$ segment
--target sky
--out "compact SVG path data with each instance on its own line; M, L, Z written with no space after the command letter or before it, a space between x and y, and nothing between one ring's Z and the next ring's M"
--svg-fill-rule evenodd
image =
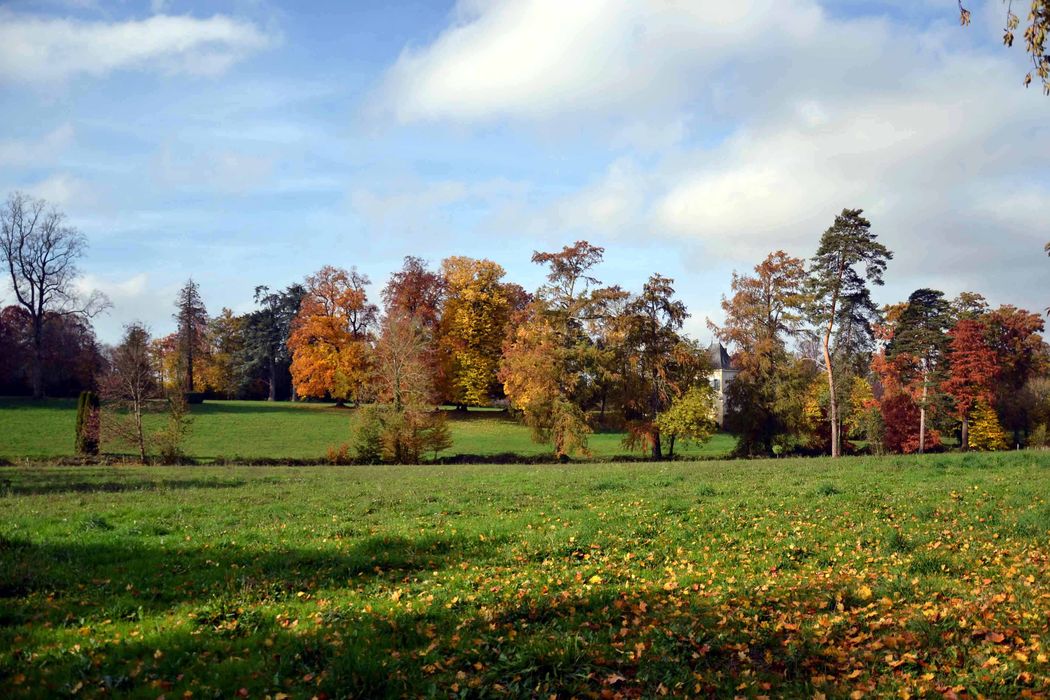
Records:
M174 292L192 276L210 310L250 311L255 286L285 287L328 264L366 272L377 292L407 254L438 263L450 254L491 258L528 290L542 284L543 272L529 257L583 239L607 249L597 277L636 291L653 272L669 276L692 313L686 330L706 342L734 270L744 273L775 249L808 259L842 208L862 208L882 242L895 253L876 301L894 303L920 287L984 293L991 303L1045 308L1050 264L1041 248L1050 237L1050 97L1021 85L1028 66L1023 49L1002 47L1003 5L997 0L969 0L973 25L960 28L956 0L418 0L350 1L11 0L0 3L0 196L21 190L57 205L89 241L79 286L106 292L114 307L94 323L101 341L118 341L123 323L142 320L157 334L171 333ZM0 302L11 303L14 296L0 287Z

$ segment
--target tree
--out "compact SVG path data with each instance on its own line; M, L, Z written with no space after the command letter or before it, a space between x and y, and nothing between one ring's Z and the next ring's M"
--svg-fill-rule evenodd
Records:
M177 323L177 334L179 346L179 374L183 392L195 392L198 386L194 376L196 359L207 352L208 313L199 292L199 286L191 277L179 291L176 297L176 312L173 317Z
M365 288L370 280L353 269L346 271L326 265L318 273L307 278L305 292L287 344L292 353L291 372L295 389L300 395L320 398L329 395L341 405L347 400L360 397L369 384L372 331L378 312L377 306L368 302Z
M242 373L241 360L244 350L246 317L235 316L230 308L223 308L220 314L209 321L206 334L208 350L202 370L202 385L228 399L236 397L242 382Z
M1025 48L1034 66L1025 76L1023 83L1027 88L1036 77L1040 80L1046 94L1050 96L1050 55L1047 51L1046 44L1050 31L1050 0L1030 0L1030 10L1028 14L1028 25L1024 31ZM1003 40L1005 46L1012 47L1015 40L1015 34L1021 23L1020 17L1012 11L1012 2L1008 2ZM960 13L961 25L969 25L972 13L963 6L963 0L957 0Z
M720 327L707 322L718 338L734 349L734 361L741 372L727 390L727 425L737 436L736 453L744 455L771 452L775 435L788 427L781 413L789 397L799 395L793 383L799 373L792 370L786 343L803 332L804 312L807 302L805 261L778 250L770 254L754 268L754 275L732 275L732 297L721 299L726 322Z
M419 319L402 312L392 312L384 316L380 335L374 351L374 381L376 400L389 404L398 412L403 412L407 408L432 407L434 398L434 390L431 372L427 360L427 337Z
M381 293L386 313L402 313L417 319L430 334L436 333L441 317L441 311L447 288L446 275L428 269L426 261L414 256L406 256L401 270L393 274Z
M973 425L969 435L969 448L980 451L990 451L1007 449L1005 434L994 410L985 400L979 399L974 407L972 421Z
M136 447L141 461L145 462L147 454L147 437L143 427L143 416L146 411L148 402L160 396L160 388L152 360L150 334L144 325L133 323L125 327L123 338L119 345L111 351L109 362L110 369L102 383L102 397L112 410L108 414L105 423L107 430L116 438L130 443Z
M669 456L673 456L674 445L676 440L697 444L704 444L713 434L716 427L713 406L713 389L708 383L700 383L692 386L685 392L676 398L668 409L657 417L658 429L671 438Z
M624 343L627 359L625 377L628 388L624 393L625 408L636 423L629 435L643 435L654 459L659 459L662 455L659 416L679 395L702 378L702 370L707 367L699 361L700 351L690 352L690 348L682 347L683 339L679 333L688 314L684 303L674 298L673 280L654 273L645 284L641 293L628 302L624 317L626 332Z
M108 308L110 302L97 291L82 299L76 292L76 281L79 275L77 264L87 246L86 236L66 223L64 214L41 199L36 199L16 191L0 210L0 255L7 266L16 300L28 312L31 325L31 366L30 375L33 398L44 397L44 381L45 325L48 318L69 317L91 318Z
M429 451L435 454L452 445L444 414L433 410L434 386L428 355L428 336L420 320L404 311L393 311L384 316L375 349L373 382L375 398L379 403L364 410L357 435L358 456L366 461L379 456L389 463L418 463L424 452Z
M571 398L578 379L569 368L566 352L551 321L533 309L528 318L515 329L506 344L499 375L504 384L504 390L512 406L522 411L526 423L532 430L533 439L538 442L551 443L556 456L561 457L573 454L588 454L587 436L591 431L583 412Z
M844 209L822 236L818 251L812 260L810 273L811 315L815 324L822 328L822 350L829 390L829 421L831 425L831 457L840 457L840 431L838 403L836 391L836 369L832 359L831 342L845 309L855 318L859 311L874 314L875 310L870 298L869 285L882 285L887 262L894 256L887 248L876 240L877 236L870 231L870 222L864 218L860 209Z
M77 454L93 456L98 454L100 437L100 402L97 394L90 391L84 391L79 394L77 409L75 431L75 442Z
M606 319L610 304L623 299L625 294L617 288L601 288L599 280L590 274L590 270L601 261L604 250L583 240L554 253L535 252L532 261L548 267L547 284L540 288L505 343L499 373L507 397L515 408L521 410L535 440L552 443L557 456L587 453L587 435L592 431L586 420L584 405L597 391L597 382L602 375L601 354L593 341L594 325Z
M446 296L441 316L439 342L445 398L458 406L487 404L498 385L498 371L502 347L511 315L511 301L503 282L504 268L491 261L458 256L445 259L442 264L442 275L445 282Z
M291 360L291 354L288 345L293 323L299 311L302 299L307 291L301 284L291 284L283 291L271 292L267 286L256 286L254 297L255 303L261 307L248 315L245 321L242 373L247 374L260 367L264 368L268 401L275 401L277 397L279 377L282 373L288 379L288 366Z
M999 370L995 354L987 344L985 328L978 320L963 317L949 332L950 342L948 349L949 375L942 383L942 389L953 398L955 416L961 423L961 444L964 450L968 448L968 439L970 415L978 402L983 400L989 405L994 399L994 390Z
M924 288L912 292L896 324L894 335L887 348L887 359L900 359L898 366L902 368L902 380L906 387L911 390L919 408L919 452L924 453L928 411L931 405L931 390L936 391L944 374L945 354L948 342L946 332L950 324L950 307L940 291Z
M1040 334L1044 327L1043 318L1038 314L1009 305L1003 305L985 315L982 320L986 328L986 338L989 346L996 355L996 362L999 369L993 406L997 412L1005 428L1013 433L1013 444L1021 444L1022 433L1030 428L1024 404L1020 399L1025 385L1030 378L1038 375L1046 369L1048 362L1045 345Z

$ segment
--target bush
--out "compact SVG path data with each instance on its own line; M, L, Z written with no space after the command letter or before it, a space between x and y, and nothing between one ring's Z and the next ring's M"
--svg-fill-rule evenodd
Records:
M75 430L76 434L76 452L81 455L97 455L99 451L100 431L100 403L98 395L90 391L84 391L79 394L77 409Z
M184 399L184 395L175 393L168 398L168 410L167 425L156 433L155 440L161 462L165 464L178 464L185 458L181 447L190 431L192 420L187 403Z
M354 443L355 453L358 461L368 463L416 464L420 462L424 454L429 452L435 459L438 453L452 446L451 435L444 412L430 412L419 409L411 409L399 412L389 407L373 405L361 409L362 414Z

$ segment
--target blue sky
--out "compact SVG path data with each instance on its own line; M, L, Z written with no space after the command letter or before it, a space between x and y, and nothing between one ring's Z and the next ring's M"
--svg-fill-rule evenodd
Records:
M982 291L993 302L1043 308L1050 262L1046 260L1050 97L1020 87L1026 64L1023 51L999 46L1003 8L997 0L971 1L974 23L961 29L954 0L725 0L374 2L283 3L253 0L212 3L15 0L0 5L0 193L22 189L58 204L91 241L81 285L105 290L115 307L95 324L103 341L114 341L123 323L143 319L158 333L170 332L174 291L191 275L200 282L209 309L249 310L254 285L284 286L328 264L362 269L379 287L407 253L434 261L455 253L495 259L528 289L542 281L528 257L583 237L607 248L602 280L636 289L654 271L673 277L693 315L688 328L703 340L734 269L744 271L777 247L806 258L842 207L865 207L876 231L896 253L879 301L900 300L917 287Z

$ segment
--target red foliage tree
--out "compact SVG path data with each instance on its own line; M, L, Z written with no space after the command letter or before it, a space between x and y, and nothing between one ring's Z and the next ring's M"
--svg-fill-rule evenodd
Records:
M954 399L955 417L962 422L961 444L963 449L968 449L970 413L981 399L991 405L994 398L994 389L999 372L996 354L989 346L986 340L986 329L978 320L964 319L959 321L949 333L950 341L948 353L950 369L948 378L942 382L941 388Z

